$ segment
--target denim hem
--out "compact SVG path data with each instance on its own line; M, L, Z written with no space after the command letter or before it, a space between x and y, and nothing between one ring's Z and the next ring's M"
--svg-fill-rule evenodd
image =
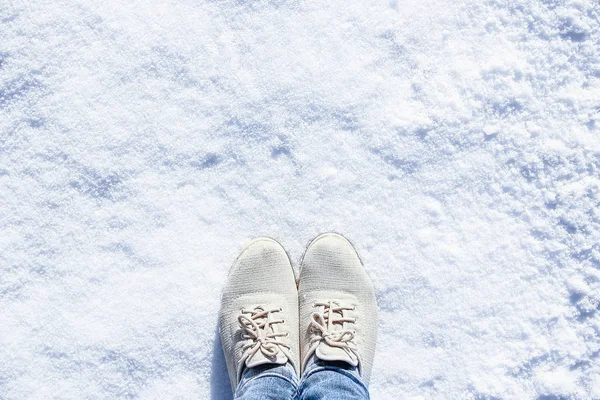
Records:
M349 378L355 383L359 385L365 393L366 398L370 398L367 386L353 373L342 368L330 366L314 366L314 363L305 374L301 377L299 391L305 382L305 380L315 373L322 371L331 371L339 373L344 375Z
M239 384L235 391L237 392L242 390L247 384L259 378L269 377L268 376L277 378L282 379L287 382L297 391L298 385L298 381L292 377L287 376L280 372L273 372L268 370L259 372L258 372L251 377L246 379L242 379Z

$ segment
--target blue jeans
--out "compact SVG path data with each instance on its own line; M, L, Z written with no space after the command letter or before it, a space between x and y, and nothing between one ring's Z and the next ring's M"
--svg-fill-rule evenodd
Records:
M235 400L369 400L369 394L365 385L361 382L357 369L343 362L324 362L313 357L299 382L293 369L290 365L266 365L245 370L235 393Z

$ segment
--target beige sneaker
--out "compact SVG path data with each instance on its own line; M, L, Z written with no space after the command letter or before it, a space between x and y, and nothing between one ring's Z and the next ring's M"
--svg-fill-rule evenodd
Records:
M357 368L364 383L368 384L371 372L375 349L377 332L377 306L372 284L355 250L348 240L342 236L334 233L326 233L315 238L308 247L303 259L299 282L300 322L300 346L303 372L307 363L313 354L319 359L327 361L343 361Z
M240 380L244 368L251 368L266 364L278 364L283 365L289 362L299 374L298 323L298 296L294 272L286 252L278 242L268 238L259 238L247 245L231 268L228 280L223 291L219 319L221 340L231 382L234 392Z

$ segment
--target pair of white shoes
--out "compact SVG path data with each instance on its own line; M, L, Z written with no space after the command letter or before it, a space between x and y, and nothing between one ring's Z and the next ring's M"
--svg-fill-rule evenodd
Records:
M259 238L247 245L232 267L223 293L220 314L220 335L232 386L235 391L244 369L266 364L290 364L300 377L313 353L319 359L327 361L342 361L358 368L362 381L368 385L374 356L377 332L377 308L373 287L356 252L348 240L338 234L328 233L319 236L310 243L303 258L298 285L287 253L279 243L269 238Z

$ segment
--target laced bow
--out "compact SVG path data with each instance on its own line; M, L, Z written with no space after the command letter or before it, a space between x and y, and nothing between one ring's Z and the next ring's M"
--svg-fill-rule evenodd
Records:
M274 320L271 319L273 313L281 312L282 308L268 309L262 306L258 306L251 310L242 309L238 321L243 330L241 338L245 340L250 340L250 342L244 345L242 350L247 352L244 359L251 359L259 350L266 358L273 358L280 352L280 346L290 349L290 346L277 339L288 336L288 332L275 332L272 325L285 323L284 319Z
M344 311L349 310L355 310L355 306L345 306L337 301L331 300L327 302L318 302L313 305L315 307L323 307L323 313L313 312L310 324L310 329L314 336L311 341L311 344L323 340L329 346L343 349L353 358L357 357L356 352L357 348L354 339L357 332L344 327L344 323L355 323L357 318L352 318L344 317ZM335 329L337 324L340 329Z

